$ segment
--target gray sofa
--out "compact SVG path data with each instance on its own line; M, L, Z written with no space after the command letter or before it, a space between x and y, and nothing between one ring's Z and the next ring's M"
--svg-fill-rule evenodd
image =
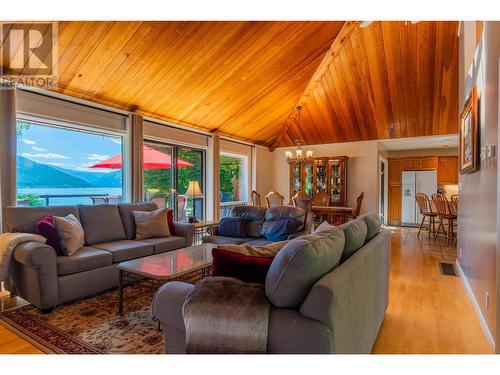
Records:
M288 206L278 206L269 208L258 206L235 206L229 213L228 217L238 217L244 220L247 237L242 238L238 237L228 237L219 235L217 227L212 229L212 234L203 238L203 242L207 243L224 244L246 244L252 246L264 246L272 242L266 239L266 235L273 222L280 219L291 218L297 219L303 223L296 233L289 236L290 239L311 233L312 217L311 212L298 207Z
M302 271L294 266L285 281L279 274L283 268L283 262L290 261L291 257L285 253L286 247L281 250L274 259L266 279L265 292L271 304L268 324L267 353L370 353L385 315L388 303L388 298L391 240L391 231L382 228L376 214L368 214L333 230L343 232L340 247L342 258L340 265L325 274L300 296L297 304L291 307L283 307L283 298L293 296L299 283L309 276L311 269L317 269L322 260L312 261L312 265L301 263ZM153 313L164 329L165 353L184 353L186 345L186 331L183 314L184 302L196 286L179 282L171 282L162 286L156 294L153 303ZM319 234L312 235L291 240L287 246L293 248L292 242L298 243L322 236ZM313 247L311 254L325 254L328 249ZM280 294L276 294L276 285L267 285L277 281L282 282ZM213 316L214 321L219 317Z
M183 223L175 223L175 233L171 237L147 239L135 242L135 222L132 214L132 210L151 211L158 208L155 203L136 203L138 204L60 206L44 207L6 207L3 215L8 232L21 232L34 233L36 222L46 215L50 214L58 216L75 215L80 221L85 233L85 246L72 256L57 256L55 250L48 245L35 242L24 242L14 249L7 286L8 290L28 301L43 311L50 309L59 304L98 293L118 286L119 281L116 267L117 263L131 259L157 254L192 245L194 230L193 224Z

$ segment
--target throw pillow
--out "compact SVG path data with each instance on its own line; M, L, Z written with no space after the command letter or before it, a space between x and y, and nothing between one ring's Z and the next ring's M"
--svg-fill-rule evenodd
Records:
M330 232L303 236L293 239L278 252L272 263L266 278L265 287L266 295L273 305L280 308L295 308L301 304L314 284L326 274L338 266L344 246L344 231L337 229Z
M266 235L266 238L271 241L283 241L287 239L290 235L294 233L303 225L302 222L297 219L293 218L289 218L285 219L280 219L273 222Z
M47 215L39 220L36 224L36 233L46 238L47 240L46 244L52 247L56 252L58 256L64 255L60 244L60 240L55 223L53 215Z
M84 231L80 222L72 213L64 217L54 216L54 220L60 240L60 246L64 255L69 256L73 255L80 249L84 246Z
M345 236L345 246L342 254L341 263L345 261L361 248L364 245L367 233L367 225L363 219L357 219L344 224L341 228L343 229Z
M217 231L218 235L222 236L242 238L246 237L245 224L241 218L237 217L229 217L220 219L219 225Z
M167 214L167 219L170 235L175 235L175 226L173 216L173 209L168 209Z
M270 266L271 266L274 256L253 256L243 255L232 251L215 248L212 251L212 256L213 260L212 265L212 276L234 277L244 282L251 283L264 283Z
M167 218L167 211L166 207L161 209L155 210L150 212L144 211L132 211L132 214L134 217L136 225L136 235L135 239L138 240L152 238L167 237L171 236L169 229Z

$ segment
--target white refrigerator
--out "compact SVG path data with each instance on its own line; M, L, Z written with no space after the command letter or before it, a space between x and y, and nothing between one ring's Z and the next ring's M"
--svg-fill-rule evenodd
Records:
M431 200L431 196L437 192L437 171L433 170L434 171L406 171L402 172L402 225L407 226L414 226L419 225L422 219L415 198L415 193L425 193Z

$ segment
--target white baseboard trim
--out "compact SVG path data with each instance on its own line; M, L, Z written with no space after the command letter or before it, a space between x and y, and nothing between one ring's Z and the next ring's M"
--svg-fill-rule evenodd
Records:
M487 340L494 352L495 352L495 342L484 317L478 304L474 294L462 269L457 259L455 263L457 269L461 280L473 305L480 322L481 327L484 334Z

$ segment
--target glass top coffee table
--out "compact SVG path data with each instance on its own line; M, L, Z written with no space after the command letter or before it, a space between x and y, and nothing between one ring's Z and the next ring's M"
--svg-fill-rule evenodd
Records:
M179 249L160 254L153 255L127 261L120 262L117 267L119 271L119 315L123 312L124 293L123 292L125 279L127 276L164 282L176 280L188 280L195 277L202 278L209 276L212 265L212 257L211 250L218 246L215 244L205 243L189 247Z

